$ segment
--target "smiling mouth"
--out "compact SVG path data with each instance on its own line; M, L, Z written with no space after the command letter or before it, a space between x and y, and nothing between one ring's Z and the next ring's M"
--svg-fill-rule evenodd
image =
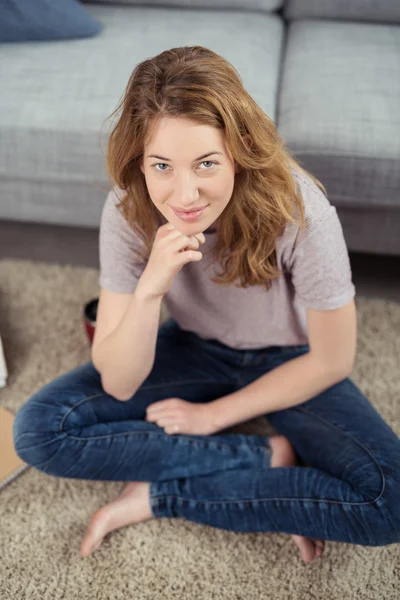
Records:
M181 212L171 207L174 213L178 218L187 222L194 222L198 220L199 219L201 219L208 207L208 205L200 209L193 211L185 212Z
M176 212L178 212L184 214L189 214L193 212L198 212L205 209L209 205L206 205L201 207L189 210L184 210L178 209L174 207L170 207Z

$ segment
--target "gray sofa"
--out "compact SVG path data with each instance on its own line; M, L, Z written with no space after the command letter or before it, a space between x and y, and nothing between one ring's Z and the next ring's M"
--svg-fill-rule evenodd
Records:
M0 221L3 227L17 223L59 225L98 229L101 212L109 186L105 163L106 144L112 121L104 122L116 107L135 64L168 48L186 45L203 45L223 55L238 69L245 86L264 111L273 119L295 157L324 183L330 200L337 208L350 251L400 255L400 0L169 0L148 2L135 0L93 2L88 0L84 8L105 25L103 31L96 37L64 41L3 44L1 49L0 136Z

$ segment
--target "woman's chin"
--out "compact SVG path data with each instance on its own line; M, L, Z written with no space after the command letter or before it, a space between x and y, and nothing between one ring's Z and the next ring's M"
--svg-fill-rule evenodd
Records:
M216 232L218 218L211 222L205 223L201 218L199 221L187 222L174 215L175 218L165 217L167 216L163 215L163 224L170 223L175 227L175 229L186 235L194 235L199 233L212 232Z
M178 219L179 223L171 221L171 224L179 231L184 234L189 235L193 235L206 232L209 230L214 230L215 228L214 223L202 223L200 219L198 222L183 222Z

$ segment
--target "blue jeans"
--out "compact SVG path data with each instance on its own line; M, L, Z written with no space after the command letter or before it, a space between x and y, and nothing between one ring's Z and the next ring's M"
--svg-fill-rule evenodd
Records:
M34 393L16 414L13 433L16 451L22 460L48 475L66 478L117 481L149 481L152 513L156 517L178 517L222 529L244 532L280 532L333 541L372 546L388 545L400 541L400 440L354 383L347 378L300 405L280 411L267 413L266 417L275 430L289 439L301 461L297 467L270 468L269 436L226 433L207 436L167 434L158 425L145 421L146 409L151 403L170 397L179 397L187 401L205 403L236 391L283 363L309 351L309 346L275 346L254 350L232 349L216 340L203 340L193 332L183 331L171 317L159 328L153 370L130 400L123 403L103 391L99 373L90 361L60 376Z

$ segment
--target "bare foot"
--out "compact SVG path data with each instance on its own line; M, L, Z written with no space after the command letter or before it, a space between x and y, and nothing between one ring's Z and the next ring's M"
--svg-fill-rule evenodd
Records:
M293 466L298 464L297 458L295 452L288 439L281 435L269 437L269 439L272 451L271 463L271 467ZM301 556L304 562L308 563L312 561L315 556L322 556L324 548L324 540L320 540L312 538L296 535L290 535L300 550Z
M130 524L135 524L153 518L150 503L149 488L151 483L147 482L130 482L115 500L96 511L91 519L86 533L81 544L80 554L85 557L98 548L101 544L105 535L114 530Z

